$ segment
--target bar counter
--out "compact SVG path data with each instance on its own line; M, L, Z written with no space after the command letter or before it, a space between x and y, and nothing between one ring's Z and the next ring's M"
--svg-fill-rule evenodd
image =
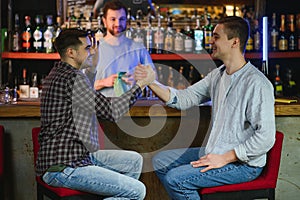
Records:
M103 127L104 133L105 149L120 149L133 150L141 153L144 159L144 165L143 172L140 179L146 185L147 193L145 200L155 200L160 199L169 200L163 187L153 171L151 160L156 153L162 150L187 147L201 146L205 140L207 130L210 122L211 114L211 108L210 104L206 104L183 111L167 107L159 100L138 100L126 115L117 123L115 123L99 120ZM37 101L20 101L16 104L0 104L0 124L4 125L5 131L4 146L6 153L4 174L6 199L19 200L36 199L36 184L35 186L31 132L32 127L40 126L40 103ZM275 107L276 121L276 125L278 130L290 135L285 138L293 138L299 131L300 105L299 98L297 103L276 103ZM295 149L287 149L289 155L296 155ZM289 156L288 160L294 161ZM285 166L281 167L285 170Z
M125 116L139 117L150 116L148 115L155 116L174 116L172 117L180 116L186 112L181 111L165 106L163 102L159 100L138 100L135 104ZM40 101L20 101L15 104L0 104L0 117L40 117ZM300 116L300 98L296 98L298 102L294 103L276 103L274 108L276 116ZM160 112L161 110L159 106L163 106L166 112ZM149 114L149 109L150 105L152 108ZM156 107L152 105L154 105L159 105Z

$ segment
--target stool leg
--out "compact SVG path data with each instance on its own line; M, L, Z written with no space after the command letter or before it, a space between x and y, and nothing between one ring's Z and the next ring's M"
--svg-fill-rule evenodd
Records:
M38 185L37 188L37 200L44 200L44 196L42 192L40 190Z
M268 199L271 200L275 200L275 189L269 189L269 195Z

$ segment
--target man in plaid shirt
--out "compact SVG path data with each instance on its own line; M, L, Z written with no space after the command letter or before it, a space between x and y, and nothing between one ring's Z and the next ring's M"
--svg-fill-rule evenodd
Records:
M146 193L144 184L138 180L142 169L142 156L136 152L119 150L99 150L98 135L98 124L97 117L111 121L115 121L121 118L129 109L134 104L144 87L154 81L155 77L155 73L150 66L145 66L148 72L141 74L134 74L137 81L135 85L127 92L118 98L108 98L93 89L93 82L95 75L95 64L98 61L96 49L93 48L90 39L85 31L74 29L69 29L61 32L55 41L55 46L61 58L60 62L56 63L43 84L43 89L41 99L41 132L39 136L39 140L40 148L36 165L36 173L41 176L46 183L52 186L69 188L106 196L110 199L143 199Z

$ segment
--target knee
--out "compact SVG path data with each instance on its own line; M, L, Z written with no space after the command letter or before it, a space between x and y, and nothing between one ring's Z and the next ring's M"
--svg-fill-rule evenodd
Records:
M132 152L132 157L139 169L142 169L143 163L143 159L142 155L136 152Z
M133 199L142 200L145 198L146 194L146 188L144 184L142 182L138 181L138 185L137 185L135 193L135 198Z
M179 184L179 179L178 174L179 176L178 172L174 172L174 170L170 170L165 176L165 181L167 184L169 186L173 188L173 187L177 187Z
M164 152L161 152L157 153L157 154L153 156L152 160L152 164L155 171L159 170L165 167L164 165L163 167L163 162L161 162L165 159L163 159L164 155Z

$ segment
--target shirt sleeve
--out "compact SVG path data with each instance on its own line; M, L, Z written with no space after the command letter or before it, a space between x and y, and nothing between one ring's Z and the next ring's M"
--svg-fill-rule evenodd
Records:
M198 106L201 104L210 100L210 83L211 77L212 76L208 75L203 79L183 90L178 90L170 87L170 99L166 104L171 107L173 107L179 109L187 109L193 106Z
M239 160L247 163L253 159L267 153L273 145L275 141L275 137L276 129L275 124L274 103L273 86L269 83L265 83L261 82L251 89L253 89L252 95L253 94L252 98L249 100L246 112L247 118L254 131L254 134L244 142L234 148L236 154Z
M87 77L81 72L77 74L77 76L74 82L72 100L72 106L79 107L84 111L95 114L99 117L106 120L112 121L116 121L120 119L130 108L136 101L138 97L142 92L139 86L135 85L128 91L119 97L113 98L106 97L99 92L95 91Z

